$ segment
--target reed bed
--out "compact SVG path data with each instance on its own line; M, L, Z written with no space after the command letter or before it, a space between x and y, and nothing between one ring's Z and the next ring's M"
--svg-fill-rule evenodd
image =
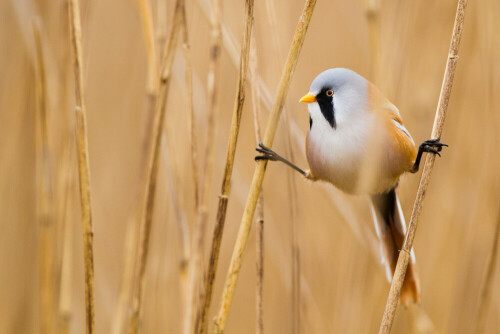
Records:
M373 81L398 108L416 143L428 139L440 90L457 0L406 2L370 1L318 1L287 89L280 85L281 71L288 63L284 48L294 43L294 34L305 3L280 0L254 3L252 33L246 1L172 0L95 1L58 0L45 3L9 0L1 2L0 42L7 50L0 55L0 257L1 333L196 333L200 332L253 333L370 333L378 331L390 286L385 277L367 200L362 197L348 196L328 184L310 183L273 162L266 167L262 184L266 200L251 182L256 169L263 173L263 162L254 163L256 141L266 138L267 127L275 127L271 147L307 170L304 146L308 125L307 107L297 102L320 71L333 67L349 67ZM450 145L434 166L419 216L418 233L413 240L422 292L422 304L396 309L390 333L498 333L496 314L499 306L498 253L499 136L500 68L495 60L500 57L498 1L469 2L442 141ZM408 174L401 179L398 189L401 203L409 223L420 177ZM212 231L217 229L219 201L226 202L224 231L219 240L217 268L210 269ZM216 66L211 59L214 4L219 7L218 47ZM86 195L78 189L81 172L91 174L91 206L81 206ZM237 265L231 260L243 215L248 240L240 240L234 256L241 260ZM89 236L93 245L94 291L89 275ZM249 190L255 195L255 214L246 211ZM227 272L237 268L238 282L226 284ZM77 164L82 141L87 163ZM74 53L77 30L70 25L81 26L78 51ZM203 297L214 300L202 315ZM77 10L82 22L67 20ZM206 83L215 74L213 89ZM74 66L74 56L85 66ZM226 175L228 158L233 169ZM223 294L231 306L221 304Z

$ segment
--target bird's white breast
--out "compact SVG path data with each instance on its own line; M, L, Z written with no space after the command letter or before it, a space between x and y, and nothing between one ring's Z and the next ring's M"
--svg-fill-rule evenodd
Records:
M363 158L366 154L366 143L367 137L370 132L370 125L372 124L371 115L363 111L353 117L350 115L343 113L339 109L343 106L336 106L336 111L335 116L337 125L335 129L325 120L317 103L310 103L308 107L312 122L308 135L307 154L307 158L312 172L318 178L332 183L344 191L351 193L355 191L356 184L358 177L360 167L363 162Z

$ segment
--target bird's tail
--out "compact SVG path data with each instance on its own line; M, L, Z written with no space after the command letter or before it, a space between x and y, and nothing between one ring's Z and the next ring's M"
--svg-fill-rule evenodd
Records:
M395 187L388 192L371 196L372 202L372 212L377 233L381 244L382 261L385 265L387 278L391 283L396 266L399 254L402 247L406 231L406 226L405 221L399 200L397 196ZM400 299L403 304L407 305L411 302L419 303L420 299L420 294L419 281L415 266L415 258L413 250L411 252L411 260L408 266L401 292Z

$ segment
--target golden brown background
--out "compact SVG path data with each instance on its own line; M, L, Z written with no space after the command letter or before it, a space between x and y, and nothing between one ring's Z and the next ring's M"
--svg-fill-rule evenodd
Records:
M61 329L66 318L71 333L84 333L83 263L79 199L74 138L74 85L65 1L0 0L0 333L40 333L41 230L40 225L40 155L37 107L37 59L34 31L40 32L46 78L48 161L50 231L52 304L48 312ZM470 1L443 141L450 145L436 165L424 205L415 242L422 292L422 307L399 308L393 333L474 333L499 212L500 178L500 37L500 3L496 0ZM347 196L329 185L311 184L292 173L296 189L296 204L292 208L285 166L270 163L265 180L265 251L264 312L266 333L292 333L294 322L292 295L292 226L296 226L300 258L300 322L294 329L302 333L377 333L389 289L366 199ZM146 133L145 96L147 60L137 0L109 0L82 2L83 49L95 239L95 285L97 333L112 333L115 327L126 260L127 233L136 222L143 186L141 177L144 163L141 144ZM366 4L362 1L318 1L285 105L291 121L291 142L295 161L305 168L304 143L308 122L306 106L296 103L319 72L332 67L348 67L373 80L400 110L408 129L418 143L429 138L443 74L457 1L382 1L380 9L380 64L372 60ZM162 152L144 303L144 333L180 333L183 313L179 268L182 244L178 221L185 219L191 231L195 220L193 180L184 89L184 58L180 47L176 56L165 121L165 143ZM224 163L236 84L239 47L243 30L244 0L223 2L224 47L221 58L215 156L209 224L205 238L206 256L209 248ZM255 27L259 73L272 99L303 2L286 0L268 0L255 3ZM254 167L255 144L250 94L248 84L211 317L215 314ZM187 0L187 14L194 70L194 99L196 134L200 147L205 141L206 83L210 29L208 0ZM227 326L226 333L255 333L255 237L252 231ZM500 333L500 279L496 271L487 308L485 333ZM155 31L162 44L173 14L173 1L151 0ZM418 182L418 174L404 177L398 189L406 217L410 214ZM286 154L287 128L282 121L273 148ZM264 116L269 109L262 105Z

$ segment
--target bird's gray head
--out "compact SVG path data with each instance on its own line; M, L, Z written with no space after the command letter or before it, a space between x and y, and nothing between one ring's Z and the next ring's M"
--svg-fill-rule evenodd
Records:
M364 110L366 104L367 80L355 72L351 70L343 68L333 68L325 71L319 74L313 81L310 87L309 93L302 98L299 102L306 102L310 104L309 108L311 115L310 127L312 126L313 118L313 111L319 108L323 116L333 129L337 128L338 123L350 116L352 110Z

